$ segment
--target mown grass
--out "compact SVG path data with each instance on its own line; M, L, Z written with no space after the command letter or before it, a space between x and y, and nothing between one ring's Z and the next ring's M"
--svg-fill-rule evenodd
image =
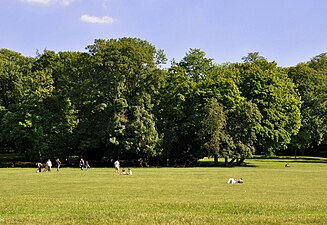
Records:
M247 160L249 167L226 168L218 167L170 168L135 168L133 176L115 175L112 168L92 168L88 171L81 171L77 168L63 168L59 173L54 170L49 173L35 173L35 169L29 168L0 168L0 225L5 224L327 224L327 165L326 160L320 160L260 159ZM231 185L225 184L229 177L243 178L246 183ZM292 167L283 167L287 160Z

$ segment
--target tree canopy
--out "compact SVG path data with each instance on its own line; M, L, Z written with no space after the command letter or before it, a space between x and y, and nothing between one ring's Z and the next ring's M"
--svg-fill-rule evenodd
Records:
M0 151L8 151L20 153L30 160L43 160L50 157L59 157L82 156L99 163L107 163L117 159L125 160L132 164L141 161L147 164L173 165L189 165L204 157L214 157L217 164L219 158L225 158L225 165L236 162L240 164L255 154L324 154L324 148L327 144L327 113L326 109L327 91L327 53L313 57L310 61L288 68L278 67L276 62L272 62L255 52L243 57L243 63L233 63L217 64L200 49L190 49L179 62L174 61L167 65L164 51L160 50L145 40L127 37L118 39L96 39L93 44L86 47L86 52L75 52L69 51L57 52L46 50L35 57L26 57L17 52L6 49L0 49Z

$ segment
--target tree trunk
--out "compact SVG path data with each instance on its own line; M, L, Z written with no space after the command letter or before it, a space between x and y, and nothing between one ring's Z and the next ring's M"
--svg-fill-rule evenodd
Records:
M216 154L214 154L214 165L217 166L218 166L218 155Z
M296 160L297 157L297 152L296 148L294 154Z
M225 159L224 166L227 166L228 164L228 158L226 156Z
M238 160L238 164L237 165L239 166L243 164L245 159L246 158L240 158L242 159Z
M227 164L230 166L232 166L236 158L232 158L232 160L229 160L231 161Z

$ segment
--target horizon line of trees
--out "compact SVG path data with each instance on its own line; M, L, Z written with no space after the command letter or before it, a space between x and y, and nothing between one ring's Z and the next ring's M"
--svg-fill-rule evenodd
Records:
M65 158L75 155L84 156L91 160L104 163L117 159L125 160L134 163L139 161L159 165L189 165L204 157L214 157L216 164L219 158L225 158L225 164L242 163L254 154L275 155L326 155L327 137L327 54L323 53L304 63L291 67L278 67L276 62L271 62L257 53L250 53L242 59L243 63L232 63L216 64L199 49L190 49L180 62L172 61L170 66L164 66L167 60L163 50L159 50L145 40L125 37L118 39L96 39L94 43L86 47L87 52L78 52L66 51L57 53L47 50L35 57L26 57L17 52L6 49L0 49L0 151L10 151L20 153L30 160L42 160L55 157Z

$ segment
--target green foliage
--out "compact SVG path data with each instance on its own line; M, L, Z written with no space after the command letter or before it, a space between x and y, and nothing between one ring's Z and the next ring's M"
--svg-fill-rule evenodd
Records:
M313 149L322 144L326 143L327 139L327 101L327 59L326 54L322 54L315 57L307 63L301 63L294 67L289 69L289 75L297 86L303 102L301 109L302 121L303 126L302 126L298 135L293 139L292 148L303 153L305 149Z
M194 153L199 150L193 144L195 136L196 126L196 122L195 117L197 112L195 107L198 104L196 92L196 83L189 78L186 73L185 68L176 65L171 67L167 74L166 81L160 90L158 104L156 107L156 116L158 119L158 129L163 136L162 139L162 144L164 149L163 156L165 160L167 159L173 164L187 164L192 162L196 157L194 159Z
M296 135L301 127L300 98L292 81L283 70L277 68L274 62L270 63L264 60L260 59L260 61L255 61L250 63L246 62L235 66L239 69L239 74L240 78L239 82L239 86L243 96L248 100L256 104L262 116L260 131L258 135L259 140L258 144L261 151L268 155L273 154L287 148L287 146L291 141L292 136Z
M269 62L257 52L249 53L244 59L244 63L229 63L217 65L199 49L190 49L180 62L172 62L171 66L164 68L166 60L165 54L146 41L135 38L106 39L98 39L86 48L87 52L55 52L46 50L35 58L24 57L19 53L0 48L0 147L19 153L24 153L27 158L33 160L42 160L49 157L67 157L71 155L83 156L98 162L122 159L132 162L142 161L164 165L189 165L206 156L223 157L226 163L228 159L241 163L255 153L262 153L267 155L288 153L292 149L303 154L305 149L315 148L327 144L326 93L327 54L321 54L309 61L290 68L278 68L276 62Z
M238 159L242 159L238 162L241 163L247 158L251 158L254 153L255 153L257 144L258 144L257 135L259 134L261 127L262 114L260 112L256 104L249 101L245 101L240 104L237 107L234 111L230 112L228 124L228 130L232 137L233 141L235 145L235 149L232 153L232 157Z
M200 81L203 77L205 77L211 69L213 65L213 60L205 57L205 53L199 49L190 49L190 50L182 60L177 65L185 69L187 76L196 82Z
M208 156L221 157L227 157L231 156L235 146L232 138L228 132L227 127L227 116L224 109L223 105L217 102L218 101L214 98L208 100L208 102L205 108L205 116L202 121L202 129L200 133L200 136L204 142L203 147L205 149L208 151Z
M79 136L84 137L80 147L85 150L94 148L94 141L98 140L97 147L104 150L104 154L112 158L128 158L133 159L141 157L146 160L151 156L156 155L155 148L158 141L158 134L156 130L153 112L153 96L157 94L161 81L162 71L156 67L164 61L164 56L162 51L158 51L151 45L147 42L139 39L127 38L122 39L96 40L94 45L88 46L89 54L89 70L91 74L92 80L85 79L91 89L86 95L88 99L92 99L92 101L85 101L85 110L81 109L84 113L85 118L78 129ZM94 126L91 132L89 126Z

